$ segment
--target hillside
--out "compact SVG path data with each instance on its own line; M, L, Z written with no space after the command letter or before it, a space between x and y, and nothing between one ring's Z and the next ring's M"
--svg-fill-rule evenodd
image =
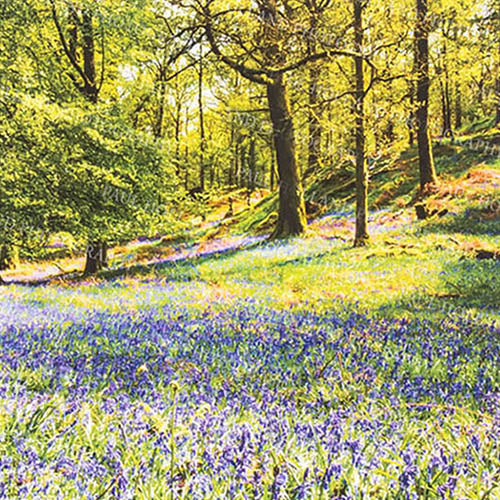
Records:
M352 249L352 212L327 211L310 222L307 238L269 243L264 233L234 234L252 218L245 210L226 226L200 227L197 239L136 242L115 250L112 268L91 279L73 275L38 286L11 285L1 288L0 304L2 377L0 405L1 451L5 465L0 472L0 492L7 499L29 494L34 498L55 498L60 490L70 498L167 498L193 498L194 492L204 498L275 498L276 491L289 498L401 498L411 492L426 498L496 498L498 494L499 349L500 259L478 259L477 249L497 251L500 243L498 208L500 164L459 146L442 145L436 148L443 181L432 202L448 211L422 222L415 219L412 188L398 183L402 170L408 175L414 159L411 151L389 171L376 178L372 202L381 206L370 217L373 245L360 249ZM19 279L37 266L25 264L8 277ZM57 262L59 268L82 264L70 259ZM51 272L49 262L36 272Z
M411 492L422 498L496 498L498 494L498 417L500 305L499 214L500 161L466 147L465 143L435 147L442 183L431 199L439 213L425 221L416 220L413 189L414 151L407 152L385 172L373 177L371 226L372 246L352 249L352 207L334 208L348 200L349 193L327 177L318 180L315 187L338 197L310 222L307 237L278 242L268 242L262 216L274 197L264 198L248 211L243 196L234 219L220 219L227 210L223 197L212 202L212 213L189 238L167 237L115 247L111 268L90 279L73 272L32 286L10 284L0 289L0 351L3 370L0 401L1 453L0 490L3 497L55 498L60 490L70 498L167 498L193 498L194 492L202 498L274 498L278 491L287 498L401 498ZM23 264L5 279L31 280L83 265L82 259L66 258L51 262ZM498 131L480 135L497 141Z
M500 132L496 129L489 129L479 125L464 131L455 141L446 140L433 146L440 180L439 188L427 199L430 212L435 212L435 216L423 222L417 222L415 206L418 202L418 157L413 148L387 160L382 159L372 170L370 192L370 222L374 245L366 253L380 252L379 243L382 247L392 238L418 238L418 246L425 250L425 239L441 239L449 250L460 257L477 248L498 249L500 190ZM137 271L144 273L153 272L164 261L180 262L185 258L195 258L244 248L247 240L263 243L276 218L277 194L260 190L254 193L249 200L245 191L229 192L209 201L204 220L193 220L190 232L176 233L152 240L141 239L113 249L110 270L100 273L106 278ZM306 182L306 200L312 204L312 211L310 215L308 241L339 240L347 249L354 230L353 211L353 196L354 182L352 171L344 170L337 174L331 174L328 170L319 172L314 179ZM83 257L50 258L50 250L47 261L22 263L15 270L3 272L4 280L33 281L50 279L58 277L74 279L83 265ZM231 205L234 216L227 216Z

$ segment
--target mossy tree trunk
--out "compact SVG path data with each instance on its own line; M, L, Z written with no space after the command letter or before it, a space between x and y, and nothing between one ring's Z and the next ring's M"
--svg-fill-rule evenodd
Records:
M416 40L417 101L417 109L416 113L417 123L417 136L419 156L420 185L422 193L426 190L428 186L437 183L437 177L435 169L429 127L429 90L430 86L429 69L429 41L428 0L416 0L417 6L417 23L415 32Z
M366 245L369 239L368 230L368 172L365 156L364 104L365 95L364 82L364 62L362 56L355 57L356 102L355 100L355 138L356 144L355 148L356 164L356 225L354 246L362 246ZM362 0L353 0L354 12L354 24L356 52L362 54L363 46Z
M279 181L279 211L277 224L272 237L277 238L282 238L293 235L298 235L304 232L306 227L306 217L303 190L298 170L296 158L294 130L289 101L288 100L286 86L282 75L277 75L273 81L267 84L267 94L273 131L273 135L278 167Z

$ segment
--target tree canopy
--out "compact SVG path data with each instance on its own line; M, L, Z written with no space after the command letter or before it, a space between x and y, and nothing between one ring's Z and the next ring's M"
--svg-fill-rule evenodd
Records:
M343 172L357 179L357 243L368 242L367 212L370 175L380 158L398 154L418 140L422 193L439 178L432 159L431 137L453 137L465 122L490 117L500 123L500 38L498 0L474 3L443 0L357 1L299 0L181 1L9 0L0 6L0 198L3 229L0 244L17 246L30 255L55 233L70 233L78 242L117 241L145 232L154 234L179 225L178 205L188 192L265 188L278 194L275 238L304 232L307 213L307 187L326 173Z

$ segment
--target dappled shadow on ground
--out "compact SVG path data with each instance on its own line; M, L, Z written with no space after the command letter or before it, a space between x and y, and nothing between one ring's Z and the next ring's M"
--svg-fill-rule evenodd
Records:
M500 261L491 259L479 260L472 257L466 258L464 257L458 261L447 263L440 274L440 276L444 287L449 295L456 297L455 304L465 307L473 308L476 310L490 310L498 313L500 318Z
M448 214L441 218L436 218L425 223L421 229L424 234L431 233L448 233L446 234L461 233L467 235L500 236L500 218L485 218L480 209L468 209L456 214Z
M189 281L198 277L194 266L215 259L219 260L233 256L240 252L251 250L265 244L266 237L249 237L227 244L217 245L213 243L225 241L223 240L214 240L203 249L198 245L193 245L164 258L158 259L142 264L137 264L101 271L94 277L100 280L104 281L127 276L141 276L167 270L173 270L168 280L175 281ZM34 287L62 283L77 284L94 278L93 276L87 276L80 273L70 272L38 280L14 280L6 281L3 285L16 285Z
M307 449L309 470L323 470L338 462L357 477L378 474L381 464L403 455L416 470L426 471L429 460L449 452L450 439L455 446L448 460L473 482L478 476L474 464L493 469L496 438L493 423L498 406L496 368L500 357L497 327L485 319L469 316L467 308L455 307L455 300L466 300L477 292L455 299L453 291L436 299L410 295L374 311L363 311L361 303L346 304L347 313L340 316L328 301L321 308L306 305L292 312L253 297L219 304L212 295L199 308L196 300L191 302L196 282L180 287L189 291L179 301L175 294L176 285L153 280L147 286L148 307L141 307L135 294L136 308L115 313L106 310L112 284L104 283L84 289L52 289L57 298L49 305L24 299L36 291L25 291L23 304L15 305L0 297L8 316L0 325L0 365L5 369L0 385L4 407L16 407L12 418L4 426L6 439L16 443L12 456L30 464L30 477L58 477L66 473L67 485L88 483L98 469L99 484L112 485L131 468L128 481L151 481L155 477L174 477L198 486L198 477L220 483L221 472L246 488L257 463L263 463L269 477L273 470L261 460L269 448L276 456L299 457ZM268 265L303 264L326 257L331 252L318 250L310 256L294 257L300 246L288 248L247 241L244 245L157 263L179 279L195 264L225 259L262 245L264 252L283 249ZM444 266L443 282L455 276L459 287L470 276L488 276L496 269L485 267L471 270L463 261ZM74 307L64 307L56 318L51 308L68 303L68 296L81 293L100 297L101 305L76 312ZM20 323L17 307L32 310L26 323ZM448 427L457 428L467 420L467 432L446 434ZM469 439L474 432L478 450L471 456ZM116 280L135 291L141 283ZM324 474L309 480L321 485ZM265 481L261 475L254 480L257 486ZM140 462L140 475L135 474L138 458ZM400 315L406 307L414 314ZM426 440L414 439L417 432Z
M168 270L172 270L177 272L177 278L183 281L188 281L196 277L195 265L199 265L212 260L219 260L228 258L236 255L240 252L247 251L257 248L265 244L265 237L247 237L243 241L239 241L233 244L213 245L207 245L207 248L200 249L199 245L195 245L183 252L175 253L170 256L149 262L145 264L134 265L113 270L105 271L100 274L98 278L107 279L111 279L123 276L139 276L153 272L162 272ZM187 279L182 279L183 270L188 271L185 275ZM172 273L172 280L175 280L176 273Z

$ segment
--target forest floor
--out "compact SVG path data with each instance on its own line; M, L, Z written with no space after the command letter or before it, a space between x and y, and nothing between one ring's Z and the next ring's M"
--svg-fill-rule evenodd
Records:
M350 205L324 207L326 212L311 220L307 237L278 243L267 241L265 219L255 219L269 198L263 198L251 213L244 208L230 221L220 221L224 203L190 240L138 241L116 250L112 267L97 278L67 279L40 286L11 285L0 289L0 498L124 498L151 499L180 498L446 498L491 499L500 498L500 299L499 220L500 162L464 143L438 145L438 168L442 181L430 202L438 213L424 222L416 220L412 187L402 174L415 168L413 153L402 157L399 168L386 171L375 179L370 220L371 246L352 249L353 215ZM52 261L44 266L25 265L5 279L22 279L35 270L43 277L54 273ZM82 262L61 259L55 267L67 270ZM238 232L244 225L258 227L251 233Z

